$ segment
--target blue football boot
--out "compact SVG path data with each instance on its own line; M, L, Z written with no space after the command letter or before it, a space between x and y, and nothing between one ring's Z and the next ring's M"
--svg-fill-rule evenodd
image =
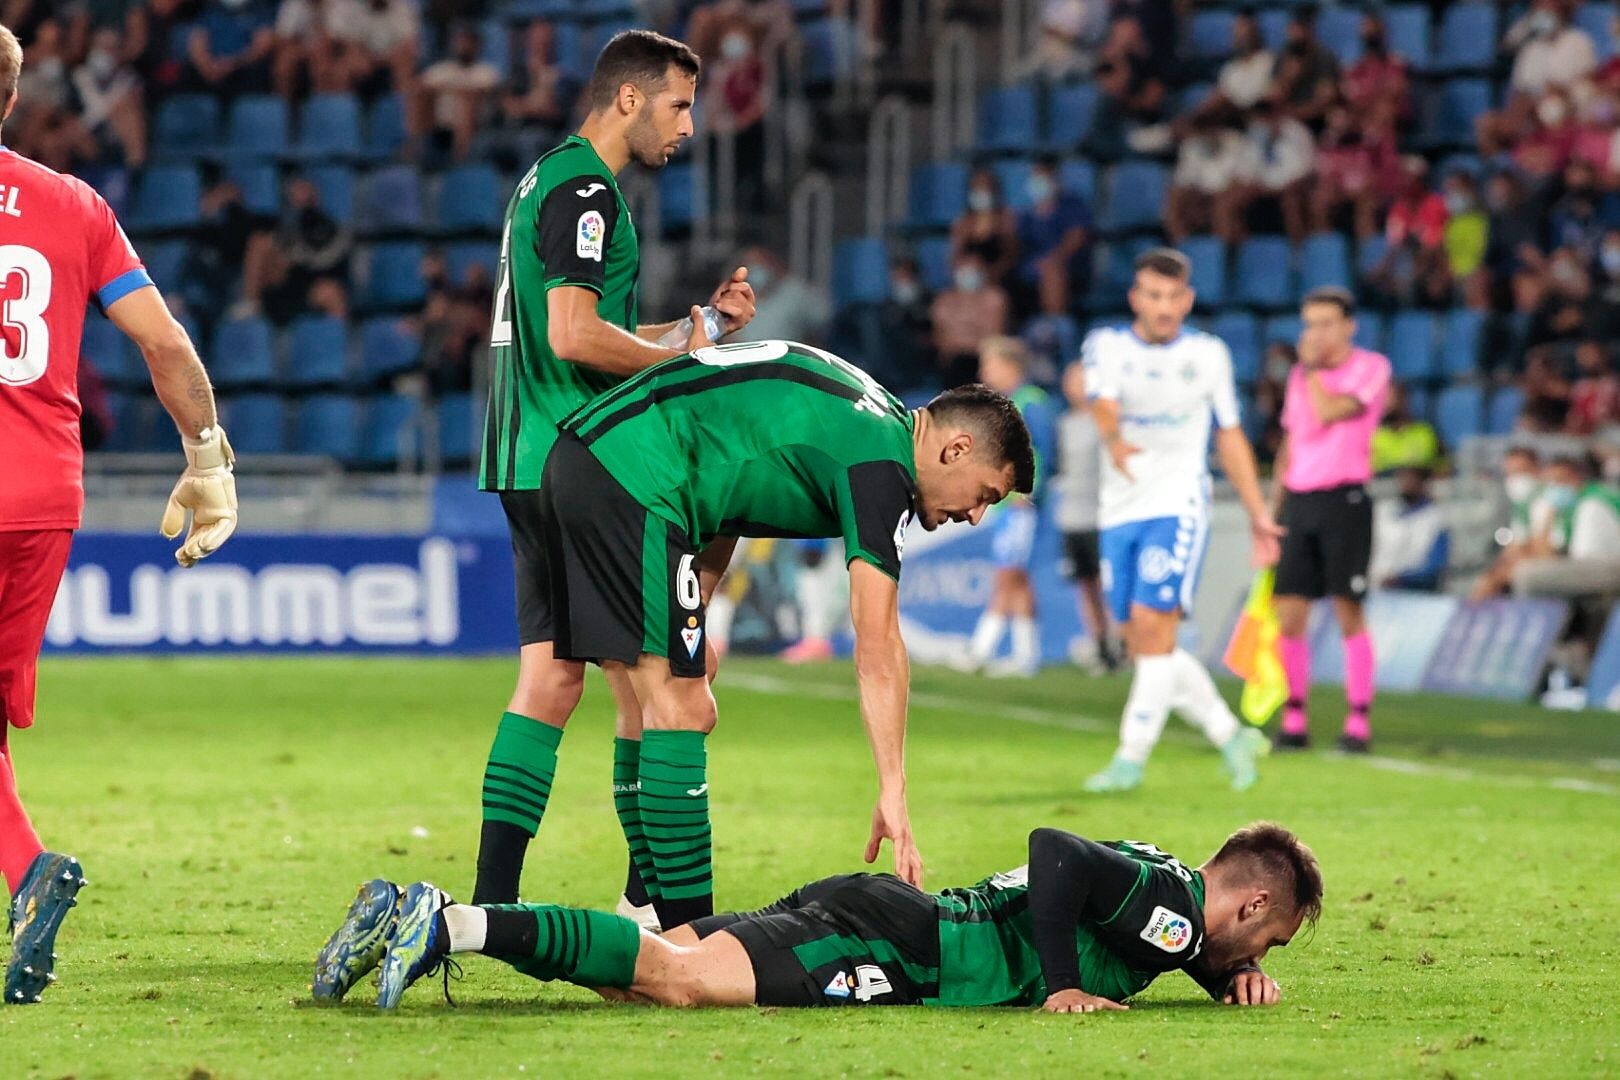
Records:
M54 971L56 935L69 910L75 906L77 893L88 884L78 861L72 857L47 851L39 854L32 863L10 905L12 944L4 985L3 1000L5 1004L27 1004L39 1002L45 989L57 980Z
M397 885L382 879L373 879L362 884L342 924L327 941L316 961L311 989L314 999L319 1002L338 1002L355 985L382 962L388 937L396 920L401 891Z

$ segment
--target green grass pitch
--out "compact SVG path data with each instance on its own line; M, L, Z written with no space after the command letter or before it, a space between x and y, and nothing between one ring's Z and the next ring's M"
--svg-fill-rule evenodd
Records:
M1215 756L1176 720L1136 795L1088 799L1078 782L1108 756L1126 682L1055 671L1027 683L916 671L909 760L912 815L933 886L959 885L1022 862L1026 831L1044 823L1103 838L1143 838L1197 862L1233 827L1263 816L1291 825L1317 849L1327 875L1326 913L1314 938L1273 954L1267 965L1286 995L1274 1010L1215 1007L1184 975L1164 976L1124 1014L1050 1017L1023 1010L672 1011L605 1005L577 988L531 982L497 963L471 957L453 1009L426 983L393 1015L378 1015L363 985L341 1009L307 1003L311 959L364 877L429 878L465 896L472 882L482 761L511 680L511 661L296 659L46 661L37 728L12 735L21 785L47 841L81 856L92 883L63 933L59 981L39 1007L0 1008L0 1073L8 1077L705 1077L1083 1077L1227 1071L1248 1075L1587 1077L1620 1074L1620 718L1388 694L1375 715L1380 757L1366 762L1319 753L1270 761L1259 786L1240 796L1226 790ZM721 671L720 726L709 747L721 906L751 907L807 880L858 865L874 786L847 665L810 670L739 659ZM562 746L559 779L523 887L530 898L607 907L616 899L624 855L609 791L610 721L606 690L594 683ZM1318 739L1329 741L1339 712L1333 690L1317 698Z

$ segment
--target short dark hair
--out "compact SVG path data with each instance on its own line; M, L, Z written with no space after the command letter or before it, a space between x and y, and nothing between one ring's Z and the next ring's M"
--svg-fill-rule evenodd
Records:
M1596 473L1591 458L1584 454L1561 454L1550 459L1547 466L1566 468L1576 473L1583 478L1589 479Z
M1160 247L1143 252L1136 258L1134 268L1136 272L1146 271L1181 281L1189 281L1191 272L1191 262L1185 254L1172 248Z
M1035 458L1030 433L1017 406L1011 399L983 384L973 382L945 391L927 403L926 409L936 422L958 424L972 430L993 462L1012 465L1014 472L1013 490L1022 494L1032 494L1034 484Z
M1338 286L1320 286L1307 292L1301 304L1302 308L1315 304L1330 304L1338 307L1345 318L1354 318L1356 311L1356 301L1353 294L1348 289Z
M696 79L701 69L700 58L690 47L681 42L650 30L634 29L619 32L611 38L598 55L587 89L591 109L602 109L611 106L622 84L631 83L650 95L661 89L672 66Z
M1516 456L1527 458L1532 464L1540 465L1540 455L1536 447L1526 444L1518 444L1507 447L1504 453L1504 458Z
M1311 849L1289 830L1273 822L1260 821L1241 828L1229 836L1210 861L1210 865L1245 879L1275 883L1280 893L1288 898L1307 924L1314 926L1321 914L1324 888L1320 866Z

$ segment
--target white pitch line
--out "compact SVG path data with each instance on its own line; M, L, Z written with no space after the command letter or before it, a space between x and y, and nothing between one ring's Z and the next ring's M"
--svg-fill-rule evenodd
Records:
M1340 755L1342 759L1380 770L1467 783L1489 783L1510 787L1545 788L1611 797L1620 797L1620 787L1572 777L1545 778L1483 772L1456 766L1439 765L1380 755ZM829 700L852 701L859 697L852 686L802 683L774 676L739 672L722 672L721 683L753 692L778 696L797 695ZM1117 726L1098 717L1065 713L1030 706L997 706L997 715L1032 724L1091 733L1109 733ZM957 712L964 704L963 699L940 694L919 693L910 695L910 703L921 708ZM1204 740L1173 730L1165 735L1177 742L1200 743Z

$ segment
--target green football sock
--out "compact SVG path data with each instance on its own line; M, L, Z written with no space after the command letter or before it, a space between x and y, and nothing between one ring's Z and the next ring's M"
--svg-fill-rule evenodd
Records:
M667 930L713 913L711 853L705 733L692 731L652 730L644 732L641 751L639 804L642 824L657 882L656 905L662 927Z
M504 960L524 974L540 980L564 980L581 986L628 988L633 983L641 929L632 921L609 913L544 904L484 905L488 920L483 954Z
M557 751L564 729L507 711L501 718L490 752L483 780L482 797L483 818L474 895L474 903L502 903L516 901L527 844L537 832L544 814L557 765Z
M639 803L641 744L640 740L616 738L614 742L613 781L614 806L626 839L632 863L650 899L658 896L656 876L643 827Z

